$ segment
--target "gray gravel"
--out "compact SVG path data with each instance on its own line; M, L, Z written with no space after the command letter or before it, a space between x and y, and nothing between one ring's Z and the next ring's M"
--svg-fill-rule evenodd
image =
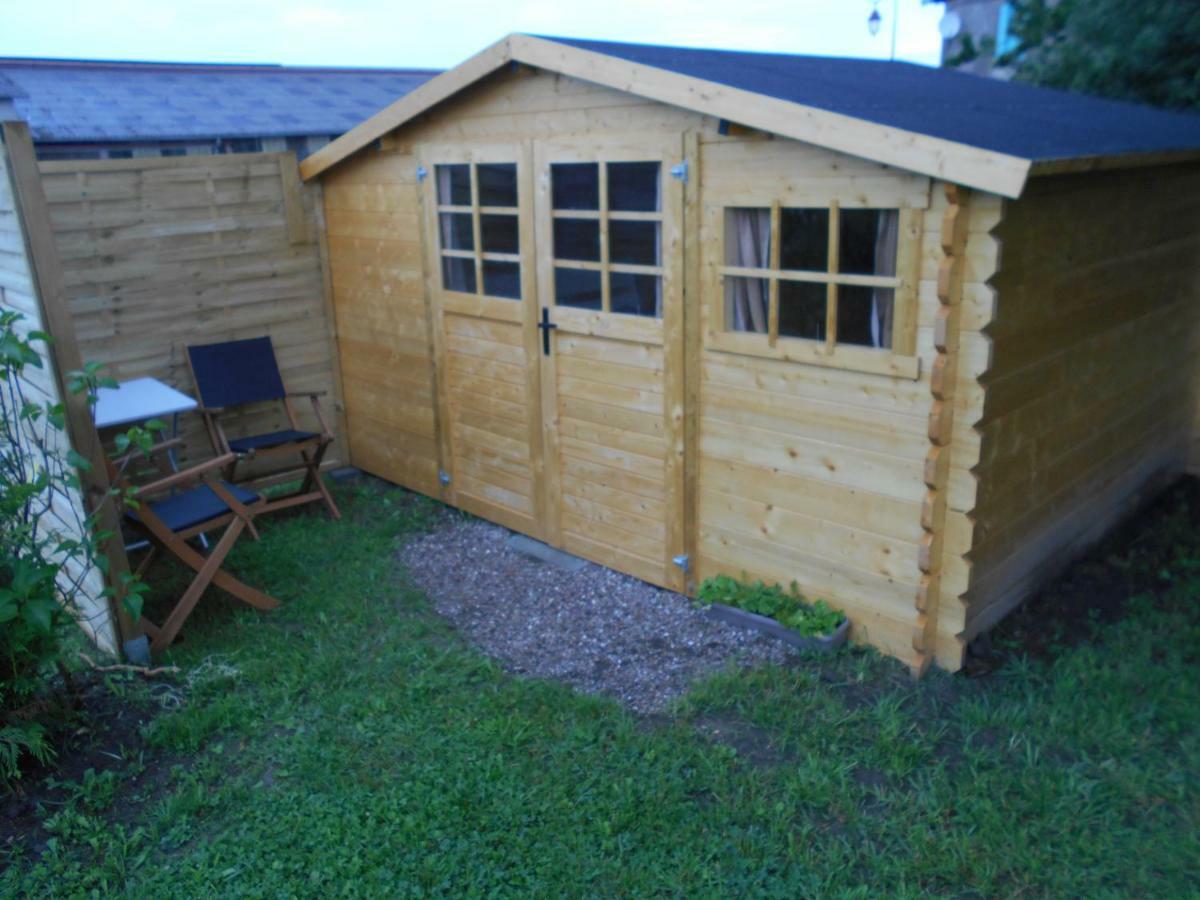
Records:
M709 620L684 597L591 563L574 573L508 549L509 530L480 520L448 517L438 529L407 544L399 555L415 583L431 597L438 612L452 622L468 640L517 674L560 680L581 690L615 697L640 714L656 713L686 691L693 680L722 668L730 659L747 666L793 659L795 653L782 643L744 629Z

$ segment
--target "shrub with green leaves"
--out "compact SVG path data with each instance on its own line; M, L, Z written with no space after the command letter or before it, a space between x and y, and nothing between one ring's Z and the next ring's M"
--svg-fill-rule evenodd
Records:
M0 310L0 785L19 776L20 759L27 754L44 762L52 754L46 727L48 715L61 705L47 701L48 686L61 657L63 631L73 623L89 571L95 566L104 570L106 561L98 548L111 536L97 530L95 516L86 516L72 499L82 492L77 472L91 465L70 447L65 437L65 410L62 403L34 402L25 394L25 371L45 367L34 342L49 345L50 336L38 331L21 332L21 314ZM69 373L71 388L93 401L102 382L98 366L89 366L83 371ZM135 619L139 613L143 585L131 577L125 587L125 601ZM142 445L150 439L148 429L132 429L125 442Z
M811 604L803 597L794 581L786 591L778 584L768 586L762 581L739 580L727 575L719 575L703 580L697 594L698 602L706 605L719 603L771 618L805 636L826 636L833 633L844 619L844 615L819 599Z

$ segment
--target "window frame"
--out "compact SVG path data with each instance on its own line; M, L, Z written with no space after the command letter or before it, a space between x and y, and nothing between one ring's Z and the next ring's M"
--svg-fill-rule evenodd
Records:
M521 304L525 295L524 273L521 239L521 161L515 157L511 160L493 161L476 159L458 160L435 160L429 169L427 177L432 181L431 190L437 260L436 276L441 291L462 296ZM513 165L517 196L517 206L483 206L480 201L478 169L482 165ZM510 215L516 222L519 249L516 253L485 251L482 244L482 218L486 215ZM470 181L471 201L469 205L442 203L438 193L438 167L467 165ZM486 293L483 274L484 263L489 261L516 264L521 292L516 298ZM444 247L441 223L442 214L469 214L471 218L472 250L467 250ZM442 261L449 258L467 259L473 262L475 289L473 293L446 286Z
M559 305L553 290L546 303L557 310L566 309L661 322L663 315L649 316L613 311L611 307L611 274L647 275L658 278L660 297L665 297L667 270L664 260L665 202L667 170L664 161L650 154L645 158L610 157L601 154L592 159L553 158L548 161L549 178L553 179L553 165L597 165L598 208L594 210L571 210L554 208L552 199L547 210L552 225L561 220L594 221L598 223L599 241L599 260L560 259L554 252L553 233L545 252L549 260L552 288L558 284L555 270L560 268L600 273L601 307L597 309ZM630 163L653 163L658 165L658 209L653 211L611 210L609 204L609 166ZM657 224L658 243L657 248L658 263L654 265L613 262L611 258L610 226L611 222L647 222Z
M707 226L718 231L709 241L719 255L712 262L705 348L739 354L912 379L918 379L920 367L916 347L917 292L924 210L901 203L847 203L838 198L816 203L800 197L781 202L776 196L766 203L755 197L733 198L725 196L713 209ZM838 272L841 228L840 215L844 209L886 209L899 211L895 276L848 274ZM836 342L837 286L885 287L893 290L892 346L888 349ZM789 270L780 268L782 211L786 209L825 209L830 211L826 271ZM826 337L821 341L778 334L780 285L783 281L826 285ZM769 209L771 242L768 267L760 268L729 265L727 217L731 210L741 208ZM727 330L725 318L726 278L758 278L768 283L768 331L764 333Z

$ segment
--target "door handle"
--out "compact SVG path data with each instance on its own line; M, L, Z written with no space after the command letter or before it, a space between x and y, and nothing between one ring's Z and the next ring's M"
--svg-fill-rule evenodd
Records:
M544 306L541 312L541 320L537 326L542 332L543 353L546 357L550 355L550 330L557 329L558 325L550 321L549 316L548 308Z

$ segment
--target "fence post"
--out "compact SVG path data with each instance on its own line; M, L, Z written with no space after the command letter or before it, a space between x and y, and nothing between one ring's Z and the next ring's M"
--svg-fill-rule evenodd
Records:
M79 473L84 501L90 512L98 512L99 528L113 535L102 548L109 561L108 584L116 590L109 609L116 620L122 645L142 635L140 625L132 620L122 604L124 577L130 570L121 535L119 514L114 504L106 501L109 487L104 451L86 397L70 392L66 373L83 367L74 327L66 301L63 274L32 140L26 122L0 122L4 144L8 152L9 166L15 204L26 244L45 329L54 339L49 351L51 365L66 412L68 439L77 452L92 463L90 471Z

